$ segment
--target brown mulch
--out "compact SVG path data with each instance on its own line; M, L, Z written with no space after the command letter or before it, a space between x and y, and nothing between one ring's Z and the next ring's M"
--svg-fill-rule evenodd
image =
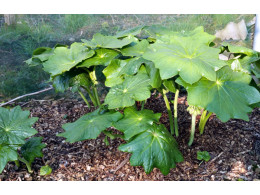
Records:
M191 118L186 109L187 107L186 96L179 97L178 115L179 129L180 135L177 139L179 144L179 148L183 154L185 160L177 165L176 169L171 169L170 173L165 177L158 169L154 169L150 174L146 174L141 166L135 167L130 166L128 159L130 155L116 149L124 141L119 138L112 140L109 139L110 145L106 146L103 140L105 136L102 134L95 140L87 140L71 144L64 141L64 138L55 136L59 133L64 132L60 125L77 120L81 116L93 110L86 107L82 101L70 100L31 101L23 106L26 109L30 109L32 116L40 118L34 126L39 133L35 136L43 136L43 142L48 146L43 149L44 157L36 159L32 166L34 173L30 174L27 171L25 166L21 162L21 167L17 168L13 162L8 163L5 169L0 176L0 180L4 181L35 180L41 181L50 180L67 180L71 181L75 180L130 181L156 180L160 181L173 180L197 180L201 181L212 180L256 180L260 179L260 169L256 167L260 162L260 108L256 108L250 115L250 122L239 120L231 120L226 123L222 123L217 117L212 115L205 128L205 133L200 136L197 130L194 142L192 146L188 147L187 143L189 138L189 133ZM165 106L162 98L151 97L147 102L145 108L151 109L155 112L162 112L161 122L169 128L168 118ZM211 160L207 162L203 162L196 159L196 154L198 150L210 152ZM45 163L50 165L53 170L52 174L47 176L39 176L39 170Z

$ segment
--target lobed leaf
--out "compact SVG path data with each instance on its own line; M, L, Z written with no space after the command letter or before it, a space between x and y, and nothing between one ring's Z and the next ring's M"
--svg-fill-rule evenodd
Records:
M14 161L18 159L18 155L16 150L17 149L7 145L1 145L0 143L0 172L1 174L6 165L9 161Z
M102 65L107 66L111 61L113 59L120 53L114 50L106 49L101 48L103 49L99 49L95 50L96 54L92 57L86 60L81 64L77 67L86 67L88 68L92 66L98 65Z
M44 69L46 72L50 73L52 77L59 75L69 70L84 60L93 56L96 53L92 50L90 50L81 43L73 43L69 49L66 47L56 47L52 56L47 61L43 63Z
M30 165L33 162L36 157L43 157L42 149L47 146L46 145L46 144L41 143L42 141L42 137L33 137L26 141L26 142L21 148L21 152L22 156L29 162Z
M217 71L217 78L215 82L204 79L202 79L198 82L192 85L187 84L179 79L177 82L185 86L188 92L188 100L189 104L195 106L202 107L211 112L213 112L224 122L228 121L231 118L243 119L249 121L247 114L252 111L251 104L254 104L260 101L260 94L255 88L248 85L250 81L247 77L244 77L244 73L238 72L234 72L227 66Z
M131 106L135 104L135 101L141 101L145 100L150 97L150 80L146 73L140 71L137 75L133 76L127 76L124 81L123 83L117 85L112 87L107 95L105 99L105 104L108 104L108 108L111 109L118 108L127 107Z
M143 40L139 42L134 42L126 47L124 47L121 51L124 56L142 56L146 50L149 45L149 42L148 41L144 39L145 40Z
M178 148L177 142L175 140L170 134L166 128L162 125L158 125L154 124L144 131L136 136L127 143L119 146L119 150L132 153L130 160L130 164L133 166L143 166L146 173L150 173L155 167L159 168L161 172L165 175L169 174L170 168L176 168L176 163L184 161L182 155Z
M123 132L126 140L128 140L134 136L145 131L150 128L150 126L154 124L154 123L158 123L161 116L161 113L154 114L153 111L149 110L146 110L138 111L134 108L130 107L131 108L126 108L124 111L124 118L113 124L114 127L119 130Z
M65 137L67 142L73 143L75 142L84 140L89 139L93 139L97 138L100 133L109 127L111 127L113 122L115 122L122 118L124 116L119 112L112 112L114 111L107 112L103 114L99 113L100 109L98 109L94 111L94 112L86 114L76 121L72 123L68 123L63 125L62 128L66 131L63 133L58 134L58 136Z
M0 108L0 144L15 145L21 145L25 143L25 139L37 133L37 131L31 127L38 119L39 118L35 117L28 118L31 112L27 111L23 111L20 106L17 106L9 110L1 107Z
M160 69L160 74L162 79L168 79L173 77L179 74L184 81L190 84L197 82L203 76L210 80L215 81L216 79L216 72L214 72L227 64L223 61L218 58L221 49L213 48L208 46L210 40L212 40L212 36L205 35L205 33L198 30L199 34L197 31L190 33L193 36L185 36L179 33L174 33L173 35L164 37L160 42L160 40L155 43L150 45L144 54L143 57L154 62L156 68Z

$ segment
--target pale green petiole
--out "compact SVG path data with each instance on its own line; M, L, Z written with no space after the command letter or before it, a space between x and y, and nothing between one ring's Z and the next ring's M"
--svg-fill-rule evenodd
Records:
M178 137L179 136L178 127L177 113L178 111L177 112L178 99L179 93L179 89L176 89L174 101L174 119L175 133L176 137Z
M207 115L207 110L204 110L201 116L200 123L199 124L199 128L200 134L203 134L205 126L209 118L213 113L211 112L210 111Z
M31 164L26 160L18 156L18 160L22 162L26 165L27 168L29 173L32 173L33 172L31 168Z
M170 123L170 126L171 134L174 135L174 129L173 118L172 113L168 99L166 95L167 91L163 89L163 96L166 106L167 110Z
M78 92L87 105L90 109L90 105L86 98L80 90L78 90Z
M196 117L197 115L196 114L192 114L192 123L191 127L190 138L188 144L190 147L192 145L194 138L195 131L196 121Z

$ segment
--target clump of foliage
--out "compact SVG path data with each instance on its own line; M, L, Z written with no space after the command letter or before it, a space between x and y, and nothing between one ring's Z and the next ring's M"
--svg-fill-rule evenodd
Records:
M201 115L199 127L200 133L203 133L206 122L213 113L221 120L225 122L232 118L248 120L248 115L254 107L259 106L260 98L260 93L252 81L252 76L259 79L259 53L249 49L225 44L218 46L214 45L215 36L205 33L202 26L188 32L174 32L164 27L152 26L139 26L132 29L120 32L113 36L106 36L99 33L95 34L92 39L74 43L70 46L58 45L53 48L38 48L33 54L32 58L26 62L32 66L42 64L44 70L49 73L55 89L62 92L69 89L80 94L89 107L91 106L84 94L87 94L96 108L94 112L86 114L76 121L63 125L65 132L58 135L66 138L71 143L88 139L96 139L102 131L106 136L104 142L108 143L107 137L113 138L122 137L127 143L119 146L119 150L132 153L130 163L134 166L143 166L146 172L150 173L154 167L159 168L164 175L168 174L171 168L175 167L177 163L183 161L183 157L173 136L179 137L177 118L178 99L180 88L184 87L188 93L189 112L192 116L190 140L188 144L192 145L194 138L197 116ZM159 121L161 114L144 109L144 105L154 89L162 94L168 113L170 128L170 132ZM97 66L105 66L103 73L106 77L105 86L111 87L102 104L96 89L99 83L95 70ZM167 96L168 92L175 93L174 102L174 115ZM233 54L232 58L226 61L219 59L219 54L225 52ZM112 126L123 133L123 135L114 134L106 129ZM135 102L141 102L142 108L138 110Z
M207 151L197 151L197 158L198 160L202 160L208 162L209 161L211 157Z
M23 162L27 166L28 172L32 173L31 165L36 157L43 157L42 150L46 145L41 142L43 137L34 137L27 139L37 133L37 131L31 127L38 119L37 117L33 117L29 118L30 112L28 111L23 111L20 106L9 109L4 108L0 107L0 174L6 165L10 161L14 161L19 168L19 161Z
M46 176L51 174L52 172L52 168L48 165L44 165L46 166L42 166L40 169L40 175L42 176Z

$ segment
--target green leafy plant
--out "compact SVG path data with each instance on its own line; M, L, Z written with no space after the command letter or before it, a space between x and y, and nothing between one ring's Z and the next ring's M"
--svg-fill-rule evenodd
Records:
M37 131L31 127L38 119L37 117L33 117L29 118L30 112L28 111L23 111L19 105L9 110L5 108L0 107L0 174L6 165L10 161L14 161L19 168L19 160L27 165L28 172L32 173L31 165L36 157L42 157L43 155L41 151L46 145L41 143L42 139L41 137L34 137L27 139L37 133ZM19 148L21 152L19 154Z
M211 158L211 157L207 151L197 151L197 158L198 160L202 160L208 162Z
M46 176L51 174L52 172L52 168L48 165L44 165L46 166L42 166L40 169L40 175L42 176Z
M129 30L119 32L114 36L106 36L99 33L95 34L91 40L83 39L81 43L73 43L70 47L59 45L53 48L39 50L26 62L31 65L42 64L44 70L50 74L53 85L57 91L63 92L68 89L79 93L89 107L90 105L82 90L86 91L96 109L94 112L86 114L76 121L63 125L65 132L58 135L66 138L67 142L73 142L97 138L101 133L105 134L104 142L108 145L109 139L121 138L127 142L119 147L119 150L132 153L130 163L134 166L143 166L146 172L150 173L154 167L159 168L163 174L167 174L179 162L184 161L173 135L178 136L178 97L182 86L188 93L189 112L192 116L190 140L188 144L192 145L195 133L197 116L201 115L199 127L201 135L209 118L213 113L221 120L225 122L232 118L248 120L247 114L251 112L253 107L257 106L260 101L259 91L251 84L252 76L258 78L259 53L249 49L244 49L223 44L218 46L213 43L216 37L205 32L202 26L188 32L175 32L163 27L153 26L140 26ZM171 134L159 121L161 114L144 109L146 101L151 95L151 90L156 90L162 94L168 113ZM104 85L110 88L104 100L100 100L97 90L100 81L95 72L97 66L104 66L103 73L106 79ZM233 58L227 61L219 59L219 54L227 52L234 54ZM115 134L107 128L115 128L124 134ZM167 96L170 92L175 94L173 102ZM137 102L142 105L140 109L136 106ZM174 111L172 115L171 101L173 105ZM252 63L256 64L250 69Z

